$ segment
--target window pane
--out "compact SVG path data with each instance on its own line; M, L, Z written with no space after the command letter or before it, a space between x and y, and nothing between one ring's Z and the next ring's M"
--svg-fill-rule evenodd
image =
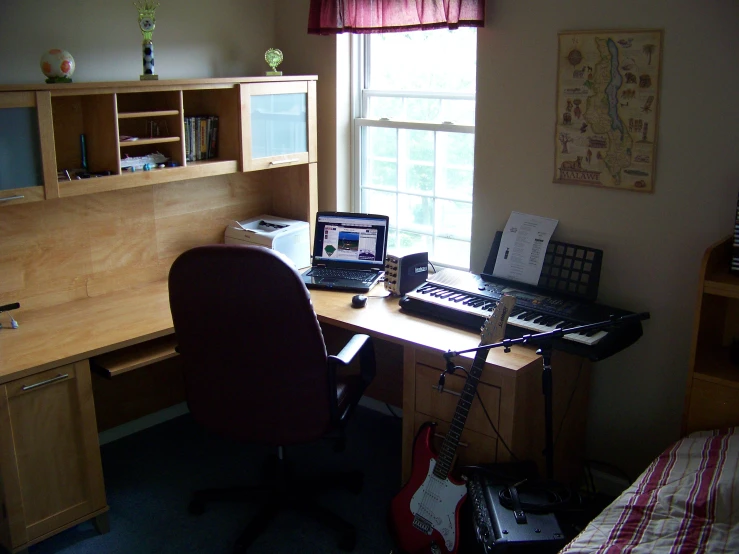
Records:
M433 198L402 194L398 194L398 216L397 225L400 229L414 231L429 234L433 234L433 221L434 205Z
M368 144L370 155L373 157L385 158L393 161L397 160L397 130L388 128L371 128L366 128L368 135Z
M442 101L439 99L409 98L405 100L406 110L406 120L410 121L433 122L441 122L440 118Z
M375 119L385 118L397 120L405 120L405 115L404 102L403 98L395 97L375 97L369 97L367 117Z
M469 242L440 238L436 238L435 241L434 255L435 259L442 261L447 264L467 269L470 261L470 244Z
M410 161L415 162L419 161L434 162L434 131L425 131L407 130L406 133L408 148L408 157Z
M391 226L397 222L397 197L395 193L390 193L366 189L362 189L362 212L369 213L387 215L390 219Z
M472 202L474 162L474 135L458 133L437 133L437 141L439 152L439 172L436 193L439 196Z
M442 237L466 240L471 240L471 214L472 204L465 202L456 202L444 200L437 200L435 208L436 213L435 228L437 237Z
M368 37L370 67L368 88L390 90L436 91L457 92L474 92L476 83L476 28L460 28L452 31L444 29L428 31L416 31L404 33L393 33L373 34Z
M367 153L363 167L364 175L364 185L392 190L397 190L397 133L396 129L372 128L365 128L364 133Z
M443 122L451 122L458 125L475 125L475 100L456 100L444 99L442 102L442 108L439 119Z
M425 251L429 252L430 257L432 254L432 240L430 236L402 231L399 231L398 246L396 251L400 253L406 253L421 252Z

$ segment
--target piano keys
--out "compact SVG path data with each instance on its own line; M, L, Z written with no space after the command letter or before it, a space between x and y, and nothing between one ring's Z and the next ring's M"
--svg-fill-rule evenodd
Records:
M429 277L427 281L405 295L400 302L401 310L449 322L478 331L503 294L516 296L516 305L508 319L505 338L519 338L525 335L570 328L602 321L633 313L593 302L587 302L548 294L513 286L508 282L486 280L477 275L452 269L445 269ZM553 348L588 358L595 361L605 358L625 348L636 341L642 334L641 324L638 318L611 328L566 334L561 338L552 340Z

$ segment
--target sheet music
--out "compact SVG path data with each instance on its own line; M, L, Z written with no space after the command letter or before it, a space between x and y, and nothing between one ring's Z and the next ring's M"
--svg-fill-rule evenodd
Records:
M557 220L513 211L510 216L502 235L493 274L496 277L534 285L538 284L548 244L559 220Z

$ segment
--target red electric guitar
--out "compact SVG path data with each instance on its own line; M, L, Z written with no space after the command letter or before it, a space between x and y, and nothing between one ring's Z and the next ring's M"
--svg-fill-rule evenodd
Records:
M467 493L465 483L449 476L463 429L472 404L486 358L489 350L480 350L476 354L459 399L453 420L437 457L432 444L435 423L427 422L421 427L414 442L411 478L391 502L390 518L399 551L409 554L449 554L457 552L459 544L459 512ZM480 346L503 341L508 317L515 303L515 297L503 296L482 329Z

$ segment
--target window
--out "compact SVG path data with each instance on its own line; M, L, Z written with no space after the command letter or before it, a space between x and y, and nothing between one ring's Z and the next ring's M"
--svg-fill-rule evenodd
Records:
M354 37L356 49L355 92L354 211L389 215L391 227L388 248L393 254L427 250L432 262L465 270L469 268L474 158L474 127L476 71L476 28L362 35Z

